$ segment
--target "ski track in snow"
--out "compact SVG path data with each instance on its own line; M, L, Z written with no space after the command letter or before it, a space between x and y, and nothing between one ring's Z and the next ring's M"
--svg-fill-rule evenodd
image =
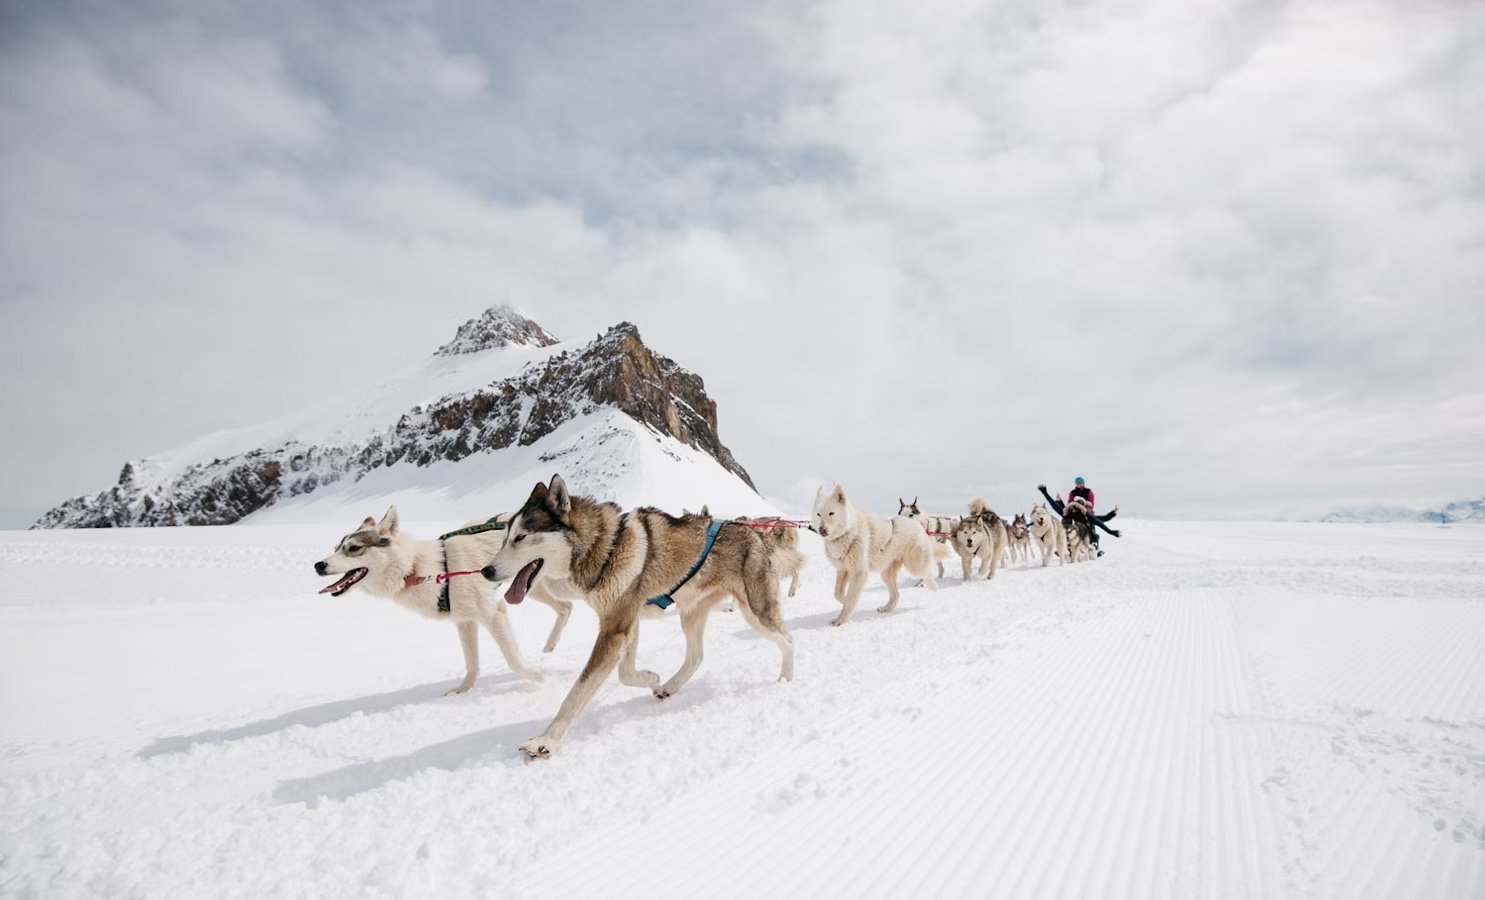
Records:
M778 654L731 613L712 615L704 665L681 693L663 703L610 679L551 761L522 763L515 749L549 721L591 648L595 620L580 606L539 685L513 679L485 637L483 676L467 696L441 697L463 671L454 631L363 595L321 599L309 567L345 530L312 525L0 535L0 677L0 897L721 896L1482 897L1485 886L1485 527L1131 522L1102 561L1065 567L1014 566L989 583L944 578L940 592L908 588L895 614L875 613L886 591L875 578L853 621L833 629L832 572L806 534L811 560L797 597L783 601L798 652L795 682L774 685ZM643 626L640 665L669 676L684 647L675 615ZM510 613L528 659L536 659L551 617L547 608L528 603Z

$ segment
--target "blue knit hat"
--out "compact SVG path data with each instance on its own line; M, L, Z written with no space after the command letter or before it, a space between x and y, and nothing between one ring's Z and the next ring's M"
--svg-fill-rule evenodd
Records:
M1081 475L1075 478L1075 483L1085 483L1084 479Z

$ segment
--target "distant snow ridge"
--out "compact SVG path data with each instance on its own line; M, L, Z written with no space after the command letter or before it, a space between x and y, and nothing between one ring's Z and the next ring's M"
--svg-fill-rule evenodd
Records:
M1485 496L1478 499L1453 502L1439 510L1421 510L1404 507L1389 507L1383 506L1342 510L1328 514L1320 521L1338 523L1430 522L1434 523L1474 521L1485 521Z
M116 486L96 494L71 499L45 514L34 527L110 527L231 524L280 502L394 466L424 467L537 443L565 424L613 410L704 455L744 484L750 497L756 491L748 474L718 438L716 404L706 395L702 379L646 347L632 323L619 323L587 345L560 344L538 324L508 306L496 306L460 327L454 339L418 368L386 383L264 425L207 436L178 450L126 463Z
M453 340L439 348L436 355L445 357L476 353L491 349L503 348L514 344L541 347L556 345L558 341L538 324L510 305L502 304L488 309L480 316L460 326Z

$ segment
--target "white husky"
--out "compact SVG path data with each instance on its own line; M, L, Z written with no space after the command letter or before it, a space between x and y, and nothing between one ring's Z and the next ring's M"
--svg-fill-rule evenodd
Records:
M477 573L504 545L510 513L495 517L501 529L451 537L445 542L411 539L399 530L397 509L393 505L379 523L368 516L356 531L343 537L332 555L314 565L317 574L343 576L319 592L340 596L355 587L391 600L426 617L451 621L457 628L466 667L464 679L448 694L460 694L471 689L479 674L478 628L481 624L488 630L512 672L530 681L543 681L542 671L526 662L510 630L505 606L494 585ZM544 588L530 595L558 613L544 650L553 651L572 611L572 602L554 595ZM440 597L447 586L448 612L439 611ZM438 577L463 570L471 574L450 578ZM486 519L467 523L467 527L486 524Z
M938 590L933 568L937 553L935 543L918 523L907 517L878 515L851 507L842 488L837 483L832 490L818 489L812 516L813 526L822 539L827 559L838 569L834 597L843 604L841 614L830 623L838 627L847 622L855 611L869 573L879 572L888 586L889 602L877 610L884 613L892 611L900 600L896 577L903 568L920 577L931 590Z
M1053 515L1046 503L1039 503L1032 508L1029 525L1031 535L1041 554L1041 565L1046 568L1054 554L1059 560L1059 564L1066 564L1068 555L1067 535L1059 517Z

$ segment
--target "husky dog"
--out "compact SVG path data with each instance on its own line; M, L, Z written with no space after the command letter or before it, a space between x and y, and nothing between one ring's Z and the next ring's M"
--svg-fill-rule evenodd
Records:
M928 534L935 539L936 545L935 558L938 564L937 577L941 579L944 575L944 561L950 557L949 536L962 517L943 515L935 515L923 514L918 505L917 496L910 505L899 498L899 516L905 516L919 522ZM921 586L925 583L921 579L916 586Z
M1040 551L1042 567L1046 567L1054 556L1059 559L1059 564L1064 564L1067 560L1067 533L1046 503L1039 503L1032 508L1029 525L1032 539Z
M548 484L539 483L510 523L508 539L481 572L491 582L511 581L504 597L508 603L519 603L540 584L582 595L598 614L599 632L591 656L545 733L520 745L527 758L546 758L558 745L616 664L622 685L649 688L662 700L682 688L702 661L702 640L707 613L724 597L733 595L747 623L779 648L783 660L779 680L793 680L793 640L782 620L771 550L756 529L723 522L703 560L711 521L700 516L676 517L648 507L622 514L616 505L570 494L559 475ZM678 672L662 686L656 673L635 670L639 618L661 612L651 599L677 605L686 639L686 658Z
M771 552L771 560L775 575L781 579L787 577L791 579L787 596L791 598L795 596L799 585L800 575L807 562L807 558L799 550L800 537L797 528L785 525L766 528L757 528ZM754 523L776 521L773 517L752 518L748 517L739 517L733 521L744 523ZM703 516L707 512L703 506Z
M1031 561L1031 539L1026 514L1017 513L1008 528L1008 534L1012 561Z
M1066 504L1062 521L1067 536L1069 561L1078 562L1092 559L1091 548L1091 537L1093 526L1088 508L1082 498L1076 497Z
M960 516L928 514L923 513L919 507L917 496L912 503L906 503L899 497L899 516L905 516L918 521L931 536L946 537L960 520Z
M511 633L504 604L499 599L492 584L473 576L447 579L449 612L439 612L439 598L443 588L436 576L445 574L445 558L450 571L477 570L501 547L508 532L502 529L451 537L444 542L411 539L399 530L397 510L393 505L379 523L368 516L356 531L343 537L332 555L314 565L317 574L343 576L319 592L337 597L358 586L375 596L385 597L429 618L446 618L456 625L466 666L465 678L447 694L461 694L472 687L479 674L478 627L483 624L495 641L511 671L524 679L541 682L542 672L525 661ZM531 595L558 614L543 651L553 651L571 614L572 603L544 589ZM497 522L509 523L510 513L495 517ZM466 525L485 524L482 519Z
M979 574L987 579L994 578L998 564L1008 547L1008 538L1005 522L989 508L983 498L974 498L969 505L971 515L960 522L952 533L951 540L961 559L964 581L970 580L972 563L975 558L981 559Z
M919 523L905 516L890 517L866 512L850 505L842 488L837 483L829 492L822 486L817 492L812 515L813 527L822 539L827 559L838 569L834 597L843 604L841 614L830 623L835 627L845 624L855 611L870 572L880 572L888 588L889 602L877 611L884 613L891 612L900 600L896 577L902 569L921 577L929 588L936 591L938 586L932 568L936 558L936 544Z

